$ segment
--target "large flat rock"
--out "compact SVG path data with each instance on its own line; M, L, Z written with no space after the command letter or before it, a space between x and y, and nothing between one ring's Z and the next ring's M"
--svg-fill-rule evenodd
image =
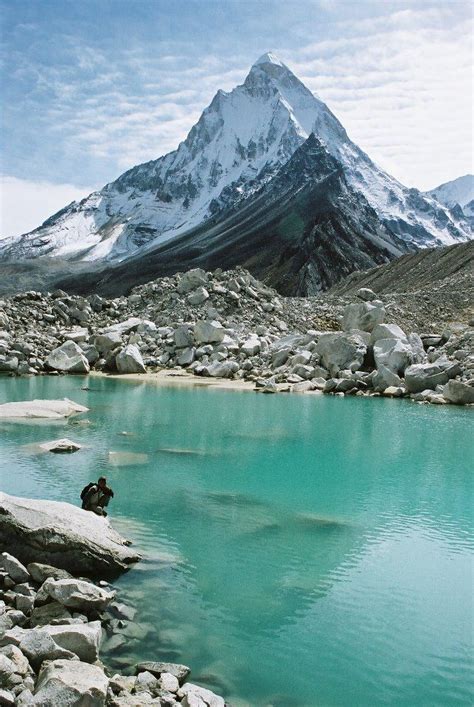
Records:
M66 418L72 415L88 411L88 408L66 398L62 400L36 400L12 402L5 403L0 405L0 419L59 419Z
M6 549L25 564L32 562L40 562L69 571L73 574L94 577L112 577L118 575L140 559L139 555L124 544L124 540L110 525L109 520L67 503L54 501L26 499L0 493L0 549Z

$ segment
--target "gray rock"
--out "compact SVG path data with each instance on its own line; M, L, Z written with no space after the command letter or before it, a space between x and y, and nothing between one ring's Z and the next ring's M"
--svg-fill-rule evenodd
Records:
M95 662L98 658L102 630L100 621L94 621L86 624L82 623L69 625L57 625L53 626L49 625L43 626L43 630L49 634L56 644L78 656L80 660L88 663Z
M35 606L30 617L30 623L31 627L48 625L59 620L69 619L71 618L71 614L63 605L55 601L53 601L41 606Z
M67 608L85 612L86 614L93 610L100 611L104 609L112 602L115 597L115 592L106 590L88 582L74 578L70 579L63 579L55 580L50 578L45 581L42 589L53 599Z
M60 706L75 707L101 707L105 705L109 681L102 669L97 666L78 661L55 660L45 665L41 671L36 685L34 697L31 703L37 707L56 707Z
M139 556L124 544L123 538L111 528L108 519L86 511L68 503L18 498L0 492L0 544L10 548L12 553L21 561L26 564L35 560L40 556L48 563L76 574L98 577L112 577L129 568L132 563L138 561Z
M40 400L24 401L5 403L0 405L0 419L32 418L33 419L40 418L57 419L66 418L78 413L87 412L88 408L66 398L62 400Z
M352 371L358 370L362 366L367 350L367 344L362 333L348 333L338 332L334 333L322 334L319 338L317 345L317 351L320 355L324 367L333 376L341 370L348 369Z
M357 291L356 295L358 298L364 301L369 301L376 300L377 298L376 294L370 289L368 288L361 288Z
M232 378L238 369L238 364L234 361L225 361L221 362L215 361L210 365L205 368L207 375L213 377L228 378Z
M18 357L14 356L6 355L0 355L0 372L16 372L19 366L19 361Z
M427 389L434 390L437 385L443 385L448 382L448 376L441 366L435 364L428 363L424 364L414 364L408 367L405 371L405 384L409 393L417 393Z
M14 672L22 676L28 676L32 671L27 658L17 646L11 644L0 648L0 654L8 658L14 666Z
M452 379L447 382L443 390L443 395L446 400L453 404L463 405L468 404L474 404L474 387L464 382Z
M197 289L189 294L187 299L190 305L196 306L201 304L205 302L209 298L209 294L205 287L198 287Z
M173 693L177 692L179 688L179 682L177 678L172 674L168 672L165 672L160 675L159 682L160 687L163 689Z
M136 674L146 671L159 678L164 673L168 673L176 677L181 685L190 674L190 668L181 664L163 662L145 661L135 665L135 670Z
M374 345L373 350L376 367L384 366L396 374L403 374L406 368L412 363L413 355L411 347L406 339L396 338L383 338L377 340Z
M4 569L15 583L28 582L31 578L29 573L26 568L17 558L4 551L1 556L1 562Z
M180 276L177 287L177 291L181 294L186 294L197 288L208 284L208 277L205 271L199 268L189 270L189 271Z
M28 659L34 670L37 671L44 660L53 660L57 658L63 658L68 660L76 658L75 654L59 646L47 632L41 628L26 629L19 627L15 627L4 633L6 634L0 639L0 646L4 646L10 644L17 646Z
M50 352L45 361L46 366L51 369L72 373L85 374L89 372L90 368L89 363L78 345L71 341L66 341L64 344Z
M188 326L181 326L176 328L173 335L176 347L179 348L188 348L192 346L194 341L193 336L189 330Z
M47 578L60 579L66 579L71 578L71 574L66 571L49 565L35 562L27 564L27 570L35 582L42 584Z
M250 357L255 355L261 351L261 344L258 338L254 337L251 337L242 344L241 349L242 353L246 356Z
M370 339L371 343L374 343L380 339L399 339L407 342L407 337L405 333L398 325L385 323L386 324L378 324L374 329L371 334L371 338Z
M59 439L47 442L41 443L39 446L42 450L47 451L54 453L70 453L75 452L81 449L82 445L79 444L66 438Z
M10 691L2 688L0 688L0 705L7 707L13 707L15 704L15 698L14 694Z
M94 345L98 351L101 356L105 356L111 351L115 349L121 345L122 341L120 333L116 331L96 335L94 339Z
M185 348L179 354L177 358L178 365L183 366L187 366L192 364L195 358L195 350L195 347Z
M185 683L178 691L178 697L183 698L181 703L183 707L225 707L225 700L211 691L191 683Z
M347 305L344 309L343 322L343 331L359 330L367 332L372 332L375 327L384 321L385 314L385 310L381 302L376 300L372 302L364 302Z
M377 392L381 392L391 386L400 386L404 383L399 376L390 369L381 363L380 363L376 372L372 379L373 388Z
M207 321L199 320L194 327L194 337L197 344L216 343L220 343L223 341L226 331L219 322L215 320L210 321L206 320Z
M146 369L140 352L137 346L133 344L129 344L116 355L115 360L117 369L119 373L145 373Z

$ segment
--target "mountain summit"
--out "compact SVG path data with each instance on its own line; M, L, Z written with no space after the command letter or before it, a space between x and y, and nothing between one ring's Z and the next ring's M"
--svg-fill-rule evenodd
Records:
M252 66L243 84L228 92L219 90L196 124L176 150L162 157L130 169L113 182L79 202L73 202L30 233L0 242L0 256L4 259L32 258L42 255L78 260L115 263L153 251L174 240L216 225L232 211L235 215L266 185L271 182L312 133L342 171L347 189L360 193L379 219L381 227L395 239L398 249L403 242L409 248L452 243L469 239L473 235L466 220L432 198L414 189L408 189L377 167L363 151L350 140L344 128L326 105L318 98L272 53L265 53Z

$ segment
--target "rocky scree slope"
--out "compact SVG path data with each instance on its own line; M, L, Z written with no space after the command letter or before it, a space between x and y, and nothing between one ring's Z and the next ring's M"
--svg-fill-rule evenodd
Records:
M72 297L60 290L49 295L32 292L3 300L0 339L0 369L11 374L33 374L47 372L87 373L92 369L115 373L142 373L166 368L200 376L254 381L257 387L267 392L286 390L368 395L391 394L401 397L408 395L419 401L471 403L474 392L474 322L449 324L415 333L411 327L386 322L398 305L389 298L384 304L371 289L361 288L353 300L282 298L242 269L228 272L195 269L177 276L161 279L133 289L129 296L107 301L96 294L88 298Z
M187 681L191 669L184 665L153 660L122 667L135 675L123 675L110 670L99 658L100 649L120 651L120 647L137 641L137 629L143 628L135 619L137 608L116 601L116 593L106 581L100 580L94 583L81 577L77 577L62 569L44 563L41 550L37 548L36 560L26 565L8 552L0 554L0 704L13 707L47 707L67 705L71 707L121 707L151 704L167 707L194 707L198 705L226 707L223 698L206 689ZM20 500L26 508L30 500L7 497L10 507ZM50 502L40 501L46 508ZM74 509L84 514L88 512Z
M472 232L465 218L415 189L408 189L377 167L364 152L351 141L342 125L323 102L309 91L289 69L271 54L264 54L252 67L244 83L228 93L220 90L177 150L155 160L136 166L102 189L79 202L73 202L29 234L1 241L0 254L3 260L16 260L47 255L76 260L116 262L144 252L225 214L229 207L236 208L271 179L313 132L342 166L348 185L362 194L385 226L394 234L413 246L448 244L472 238Z

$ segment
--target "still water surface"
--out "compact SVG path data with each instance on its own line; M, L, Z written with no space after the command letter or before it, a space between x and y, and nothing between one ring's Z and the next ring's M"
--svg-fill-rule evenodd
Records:
M413 405L403 401L287 395L267 396L218 390L159 388L151 384L66 377L24 380L0 379L0 401L67 397L89 406L86 425L77 424L81 417L62 423L31 424L6 422L0 423L0 471L3 490L12 494L78 502L79 492L87 482L105 474L116 494L109 511L114 524L135 543L146 559L117 581L122 598L139 607L126 639L105 641L103 654L117 669L135 660L162 659L190 664L194 681L222 693L234 705L301 707L372 705L468 705L473 702L472 661L472 473L474 454L471 410ZM36 454L29 445L63 436L79 441L85 448L73 455Z

